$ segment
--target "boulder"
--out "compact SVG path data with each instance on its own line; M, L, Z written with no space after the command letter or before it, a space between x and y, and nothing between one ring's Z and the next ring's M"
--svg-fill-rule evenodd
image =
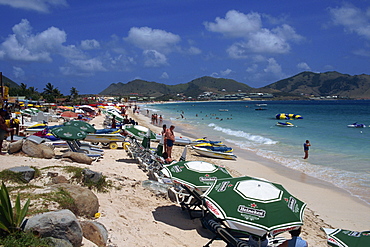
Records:
M21 139L15 142L10 143L8 147L8 153L11 154L16 153L20 151L21 151L23 144L23 139Z
M85 154L83 153L72 152L68 152L64 154L63 153L62 158L68 158L72 160L74 162L85 164L91 165L89 164L91 164L93 160Z
M62 239L55 238L51 237L45 237L47 238L43 238L47 241L48 246L53 247L73 247L73 246L69 241Z
M17 167L9 168L8 170L16 173L20 173L21 175L22 180L23 180L28 183L29 181L33 179L35 174L35 170L32 168L28 166L21 166Z
M73 211L76 215L81 216L94 217L94 215L98 212L99 208L99 202L97 197L92 191L87 188L77 185L63 183L59 184L51 185L51 188L62 189L68 192L70 195L74 200L75 205L75 209L73 209Z
M77 247L81 246L83 236L82 229L76 217L70 210L65 209L63 210L48 212L34 216L28 220L25 227L25 231L31 231L35 233L41 237L50 237L67 240L71 243L73 247Z
M54 177L52 177L51 182L51 183L56 184L65 183L69 183L69 182L66 177L65 177L61 175Z
M22 151L28 155L32 157L41 158L45 158L50 159L54 157L55 155L54 150L49 146L43 143L39 144L29 140L25 140L22 146Z
M83 234L84 237L100 247L102 247L106 246L108 239L108 232L104 225L98 222L94 221L80 221L80 224L82 228Z
M98 183L99 181L102 177L102 173L96 172L89 169L83 169L83 171L82 172L84 181L87 182Z

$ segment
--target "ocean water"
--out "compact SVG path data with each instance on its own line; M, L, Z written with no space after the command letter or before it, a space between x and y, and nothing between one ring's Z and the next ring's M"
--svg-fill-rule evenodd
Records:
M145 105L142 113L145 114L146 109L153 113L163 116L164 120L171 120L175 125L180 126L184 129L193 129L192 136L197 137L207 137L211 140L221 140L229 146L236 148L234 153L238 155L243 150L249 150L260 156L270 159L290 168L301 171L311 176L331 183L340 188L347 190L353 195L370 204L370 101L343 101L330 100L326 101L260 101L193 102ZM304 119L290 120L278 120L274 117L280 113L300 114ZM303 160L303 143L308 139L311 143L308 160ZM275 125L278 121L294 123L295 127L280 127ZM355 122L366 125L366 128L350 128L346 126ZM265 106L257 106L257 104L268 104ZM266 110L255 110L261 108Z

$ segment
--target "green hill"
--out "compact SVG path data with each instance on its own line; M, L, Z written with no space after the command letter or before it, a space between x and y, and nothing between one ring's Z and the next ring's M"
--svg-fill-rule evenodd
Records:
M283 92L298 95L332 96L334 95L345 98L364 99L370 99L370 76L365 74L352 76L347 74L343 74L336 72L315 73L311 72L303 72L294 76L284 79L261 88L261 90L270 90L270 92Z

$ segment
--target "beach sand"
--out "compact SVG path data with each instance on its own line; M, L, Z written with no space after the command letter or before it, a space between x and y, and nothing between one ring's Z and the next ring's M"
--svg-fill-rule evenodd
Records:
M85 165L66 162L59 159L40 159L27 157L19 155L6 155L0 156L1 169L17 166L35 166L40 168L55 165L63 166L72 164L81 167L86 167L92 170L101 172L117 187L110 189L108 193L95 193L99 199L101 217L95 220L105 225L109 232L109 246L159 246L163 247L172 246L203 246L214 236L201 226L199 219L191 220L186 212L182 211L179 205L172 203L169 199L155 195L152 191L142 188L141 182L148 179L145 173L139 169L136 162L129 157L120 144L117 150L104 149L105 153L103 159L90 165ZM291 193L307 203L308 207L305 212L305 222L301 236L308 241L310 246L327 246L326 237L320 227L349 229L360 231L369 230L370 214L370 207L343 191L321 181L316 180L304 174L287 169L273 162L257 156L252 153L246 153L235 161L229 161L200 157L188 148L187 160L202 160L226 166L234 176L246 175L265 178L271 181L283 184ZM150 125L150 119L143 115L132 115L140 125L148 127L156 133L160 133L161 127ZM184 147L174 145L173 158L178 159L181 155ZM98 116L90 122L98 128L102 128L103 116ZM217 240L210 246L217 247L226 246L223 241ZM96 246L84 238L84 246ZM177 137L183 134L175 130ZM281 236L290 237L286 233ZM152 147L157 145L153 142Z

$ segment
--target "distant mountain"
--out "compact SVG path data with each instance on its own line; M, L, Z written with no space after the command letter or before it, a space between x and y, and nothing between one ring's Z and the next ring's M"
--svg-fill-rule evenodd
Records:
M191 81L187 83L174 85L168 85L154 82L150 82L142 80L134 80L127 83L113 83L107 88L100 93L100 95L110 95L115 96L121 95L138 94L144 96L159 97L169 95L183 94L189 97L196 97L203 92L208 91L223 93L229 93L241 91L242 92L250 92L254 89L247 85L234 80L221 78L215 78L206 76Z
M16 88L20 86L19 85L10 79L3 75L2 76L2 81L4 86L8 86L12 88Z
M336 95L344 98L365 99L370 99L370 75L364 75L366 74L352 76L347 74L343 74L336 72L315 73L311 72L303 72L296 75L276 82L259 89L273 92L282 92L299 95L332 96Z

